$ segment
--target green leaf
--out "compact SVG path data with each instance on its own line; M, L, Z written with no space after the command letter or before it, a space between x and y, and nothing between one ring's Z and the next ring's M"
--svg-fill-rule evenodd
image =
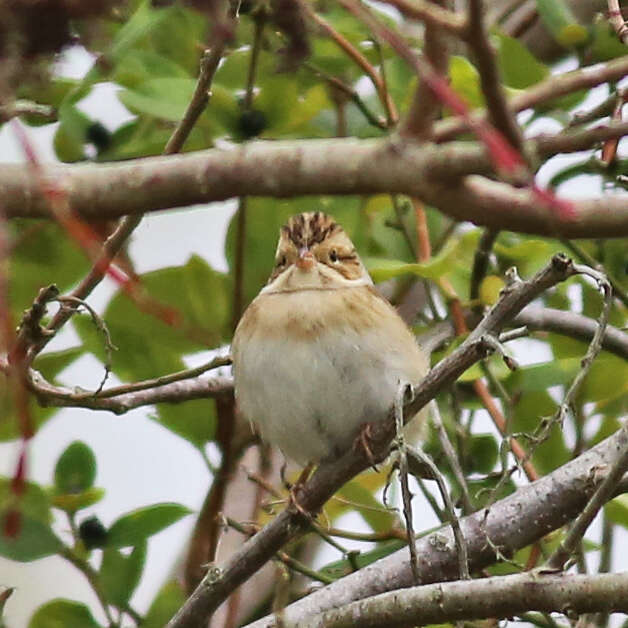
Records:
M500 260L506 267L515 263L521 276L527 276L532 275L546 265L548 260L553 254L563 250L564 246L560 242L553 240L543 240L532 237L515 236L511 234L504 234L494 245L495 252L500 256Z
M213 26L201 12L183 8L180 3L176 3L172 6L158 11L164 14L163 19L157 21L151 27L144 40L151 49L186 69L189 75L198 76L200 58L203 49L207 44L208 33Z
M183 604L186 598L186 596L178 581L174 580L164 584L153 601L142 623L142 628L163 628Z
M349 482L342 487L338 493L342 497L353 504L359 504L365 508L356 507L355 510L364 520L373 531L378 532L389 530L396 524L396 514L387 510L374 495L375 487L374 482L379 485L381 479L373 475L363 475Z
M582 45L587 42L589 36L586 28L579 23L565 0L536 0L537 11L544 25L559 44L566 48L571 48Z
M55 485L56 489L59 494L71 494L80 493L92 487L96 473L96 459L91 449L84 443L80 441L75 441L69 445L59 458L55 467L54 476Z
M339 561L335 561L325 566L319 570L323 574L335 579L340 578L366 566L397 551L406 545L406 541L399 539L392 539L377 544L374 550L366 552L361 552L351 560L345 559Z
M73 104L69 102L65 102L59 109L59 121L60 123L54 138L54 146L57 157L63 162L70 163L84 160L86 157L84 150L84 146L87 140L87 130L93 123L92 119L85 114Z
M124 515L115 521L109 529L108 547L122 547L135 546L141 543L149 537L157 533L176 522L191 512L187 507L174 503L163 503L141 508Z
M7 379L5 374L0 374L0 441L16 439L20 436L19 421L14 405L14 391L12 386L7 386ZM56 352L48 352L37 357L34 367L41 372L48 381L53 382L57 373L70 364L83 353L83 349L79 347ZM52 407L47 408L39 405L33 396L30 396L27 403L32 425L35 431L49 418L60 409Z
M38 608L30 620L27 628L100 628L100 624L96 621L87 606L70 600L59 598L46 603Z
M485 107L485 100L481 89L479 75L477 69L465 58L460 56L452 55L449 62L449 75L451 86L454 90L467 104L471 108Z
M607 61L628 54L628 47L620 41L613 27L603 15L598 15L594 21L592 28L592 42L590 49L592 61Z
M537 60L531 52L517 39L498 33L498 53L497 58L500 72L506 85L518 89L524 89L546 78L550 73L549 68Z
M164 147L172 134L172 129L164 125L162 121L152 117L141 116L136 119L119 127L110 137L109 147L98 154L98 161L110 161L162 154ZM205 129L195 126L188 137L184 147L184 151L204 149L211 145L211 137Z
M612 523L620 525L625 528L628 528L628 495L623 494L613 499L604 506L604 511L605 515Z
M172 15L172 10L166 9L161 10L153 8L150 0L142 0L133 15L122 26L117 32L107 55L114 63L118 62L137 42L159 26L159 24L169 19Z
M83 347L78 346L59 351L43 353L39 355L34 363L34 367L49 381L53 381L57 375L71 364L84 353Z
M99 573L104 595L108 602L121 607L127 604L140 581L146 557L147 544L145 540L133 548L130 554L126 555L112 547L107 547L104 551Z
M430 279L438 279L452 269L452 261L456 254L457 247L461 240L451 239L439 254L430 259L430 261L423 263L409 263L399 260L375 258L367 258L364 260L368 270L373 280L377 283L393 278L408 274Z
M19 508L20 512L35 520L45 524L51 523L52 519L52 514L50 509L51 501L47 492L38 484L31 482L26 482L25 489L19 500ZM11 488L11 478L0 476L0 514L15 504L15 496Z
M555 413L558 405L546 391L526 391L521 395L514 409L513 431L533 433L542 419L551 418ZM532 461L538 471L542 474L552 471L569 460L571 456L571 450L566 446L563 435L563 431L559 425L555 425L550 432L549 438L537 448L533 456ZM514 387L506 382L507 389L511 395L518 395L522 390L518 386Z
M593 363L582 387L581 394L585 401L607 402L615 399L624 400L625 412L628 411L628 362L616 356L603 353Z
M12 243L9 278L9 300L14 321L19 321L23 310L30 307L40 288L55 283L62 293L83 276L88 267L87 259L82 251L54 221L40 220L12 219L8 227L9 237Z
M58 553L62 549L63 545L53 532L49 525L22 513L17 537L13 538L0 534L0 556L21 562L28 562Z
M73 513L99 502L105 496L105 490L98 487L92 487L88 489L77 493L67 494L56 494L52 496L51 501L53 506L67 512Z
M468 457L470 461L471 465L470 471L488 475L493 469L498 459L498 446L494 436L491 434L472 434Z
M151 79L167 77L176 78L190 78L188 72L177 63L166 57L150 50L132 49L119 62L116 67L112 78L114 82L125 87L134 88Z
M572 382L578 371L581 367L580 362L580 358L568 358L564 359L559 359L548 362L521 367L511 375L510 381L512 385L517 387L524 391L544 391L553 386L564 385L568 385Z
M213 440L215 436L216 422L215 403L211 400L200 399L189 401L183 404L172 404L162 403L157 405L157 415L150 416L175 433L192 443L198 448Z
M142 113L166 120L177 122L182 118L191 99L196 82L192 77L180 78L167 77L150 79L138 85L132 89L128 89L118 93L119 100L133 113Z
M107 306L104 316L114 343L121 349L113 355L112 371L125 381L151 378L183 369L182 355L217 346L230 335L230 294L229 279L224 275L213 270L199 256L192 256L184 266L161 269L142 276L141 282L153 304L160 307L169 306L182 320L170 325L163 321L154 313L144 313L123 293L118 292ZM87 349L104 362L105 356L102 338L88 317L74 317L73 322Z

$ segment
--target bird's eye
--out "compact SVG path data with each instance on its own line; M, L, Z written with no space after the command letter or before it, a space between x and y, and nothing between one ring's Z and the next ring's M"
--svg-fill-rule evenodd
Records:
M285 266L287 263L287 259L285 255L282 255L279 259L278 257L277 264L279 266Z
M337 252L335 249L331 249L329 252L329 258L331 262L336 263L339 259L339 257Z

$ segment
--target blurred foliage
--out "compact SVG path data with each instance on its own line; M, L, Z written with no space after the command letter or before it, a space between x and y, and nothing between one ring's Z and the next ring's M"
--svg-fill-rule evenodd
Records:
M81 80L50 74L20 82L15 96L54 107L58 116L53 146L63 162L107 162L160 154L185 110L195 86L201 53L211 39L212 26L206 15L177 2L132 0L90 22L75 21L74 30L94 57L93 65ZM384 136L385 132L364 115L364 107L383 120L386 112L362 70L330 39L313 28L309 33L311 55L291 72L282 71L281 49L286 46L286 36L270 25L263 30L250 108L244 106L256 11L244 13L213 81L209 103L183 147L187 152L258 137L268 139L333 137L339 133L339 106L344 111L345 134L361 138ZM95 514L106 490L95 486L98 462L87 444L76 441L60 454L49 487L28 483L17 500L11 478L0 478L0 513L19 512L21 529L15 538L0 533L0 557L22 562L68 552L79 565L103 553L95 577L106 602L124 612L142 576L148 539L187 515L190 510L177 503L152 504L123 514L106 527ZM278 229L293 213L321 210L333 215L348 231L377 283L381 281L398 302L415 282L425 281L434 292L447 281L464 305L468 305L471 268L482 230L472 225L454 226L431 206L425 210L434 255L420 264L412 247L416 231L415 214L407 198L379 195L370 197L248 198L241 292L246 306L264 285L272 267ZM133 382L180 371L192 355L227 344L231 338L238 234L235 216L224 241L228 272L220 272L196 255L177 267L164 267L141 276L144 308L118 290L104 307L103 318L117 347L109 368L121 382ZM585 344L554 334L536 334L541 362L528 361L513 373L496 357L485 362L495 382L491 392L499 398L513 432L535 434L555 409L578 371ZM628 364L615 356L604 353L595 363L576 400L571 424L553 427L542 443L521 441L534 449L532 461L540 473L549 473L584 448L611 434L628 412ZM41 287L54 282L63 292L74 287L90 266L83 253L63 229L47 220L14 220L7 226L10 247L8 299L12 319L16 324ZM464 374L454 392L439 398L445 427L458 452L476 507L515 491L518 475L500 483L503 461L500 437L478 418L482 407L470 385L485 372L477 365ZM600 16L590 25L580 25L564 1L536 0L540 17L553 37L583 65L627 54L607 20ZM388 91L400 111L406 110L417 84L413 72L386 46L377 46L365 25L333 3L317 3L326 20L386 76ZM479 288L480 305L488 306L498 298L506 270L514 264L523 278L539 270L565 244L555 239L503 232L495 242L487 276ZM384 504L385 474L366 473L348 483L325 511L331 522L354 510L373 533L389 532L400 525L398 514ZM149 416L205 455L207 445L216 441L216 410L212 400L197 400L181 404L159 404ZM513 95L547 78L553 70L519 42L496 29L491 33L506 94ZM105 365L108 359L102 335L88 315L72 318L81 346L61 351L45 350L33 364L52 383L64 382L64 370L87 353ZM621 189L616 177L626 174L626 158L605 165L591 154L552 172L551 185L568 189L576 177L584 177L587 185ZM100 626L85 605L61 599L46 603L34 613L28 628ZM587 281L575 280L540 297L539 303L598 317L601 297ZM621 290L628 291L628 246L620 240L579 242L579 247L606 269ZM115 84L118 98L134 119L113 129L83 110L83 101L98 84ZM452 86L471 108L485 107L478 72L472 59L461 53L450 57L448 75ZM393 537L328 565L320 571L333 579L397 550L405 542ZM164 625L185 597L178 583L167 582L157 594L141 625L150 628ZM587 95L580 91L537 107L523 127L545 117L564 127ZM18 440L20 431L13 389L0 377L0 440ZM455 500L461 492L434 432L428 432L425 447L449 481ZM614 523L628 528L628 505L623 495L606 505L605 516ZM363 107L340 98L324 77L335 77L359 92ZM35 432L57 412L30 400L27 407ZM627 308L615 302L610 321L620 328L628 324ZM51 123L31 114L22 120L33 127ZM66 517L72 530L54 524L53 511ZM450 295L440 294L436 308L440 315ZM530 548L516 554L514 562L526 563ZM435 361L457 346L458 340L434 356ZM176 312L174 324L158 313ZM513 569L505 562L494 571ZM544 544L558 543L560 533Z

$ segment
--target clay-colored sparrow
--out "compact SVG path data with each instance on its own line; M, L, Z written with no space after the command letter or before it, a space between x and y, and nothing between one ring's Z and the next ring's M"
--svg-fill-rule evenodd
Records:
M412 333L389 303L378 294L351 241L340 225L322 212L297 214L281 229L276 255L276 263L268 282L244 313L235 332L232 347L236 402L242 415L259 427L263 439L278 446L285 455L304 466L337 456L351 446L363 423L385 420L391 408L400 382L417 384L427 371L428 364Z

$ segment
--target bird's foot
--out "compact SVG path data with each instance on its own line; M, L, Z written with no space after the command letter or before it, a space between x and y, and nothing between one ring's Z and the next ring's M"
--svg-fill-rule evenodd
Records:
M315 465L310 462L302 471L297 480L293 485L288 484L289 498L289 503L288 508L291 507L304 517L310 519L313 517L312 513L305 509L301 504L299 500L298 494L301 490L309 478Z
M368 461L371 467L374 471L379 472L379 470L376 465L376 461L371 448L370 444L372 441L372 423L367 423L363 424L358 435L355 440L353 446L355 451L362 450Z

